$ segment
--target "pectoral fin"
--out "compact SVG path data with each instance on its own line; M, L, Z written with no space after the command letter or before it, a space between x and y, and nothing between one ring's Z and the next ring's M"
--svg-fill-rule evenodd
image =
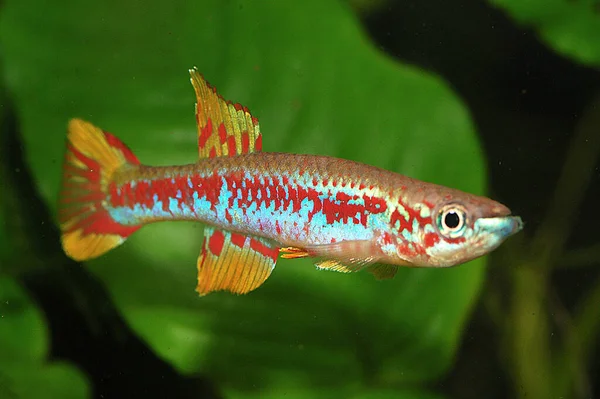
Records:
M369 240L355 240L353 241L342 241L334 243L321 245L309 246L306 249L307 253L313 257L322 258L315 265L318 269L336 271L345 273L356 272L366 268L377 261L381 255L377 247Z
M281 248L282 258L297 258L310 257L321 258L314 264L318 269L349 273L366 270L373 274L378 280L393 278L397 271L397 266L378 263L382 256L377 246L371 240L356 240L352 241L342 241L329 244L308 246L304 248L291 247Z
M397 266L375 263L376 264L362 263L353 263L346 265L336 260L329 260L318 261L315 265L318 269L334 271L345 273L357 272L362 270L366 270L375 276L376 280L381 280L390 279L394 277L397 271Z
M330 259L325 259L315 263L316 268L322 270L336 271L343 273L348 273L357 272L364 269L370 265L367 263L363 263L359 262L355 263L344 264L338 260Z

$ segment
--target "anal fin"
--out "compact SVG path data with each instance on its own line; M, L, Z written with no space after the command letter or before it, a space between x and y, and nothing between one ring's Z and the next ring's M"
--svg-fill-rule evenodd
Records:
M197 262L198 272L198 283L196 291L202 296L214 291L223 290L238 294L245 294L257 288L264 283L271 273L275 266L279 252L279 248L274 247L265 241L258 238L230 232L209 226L205 227L203 248Z

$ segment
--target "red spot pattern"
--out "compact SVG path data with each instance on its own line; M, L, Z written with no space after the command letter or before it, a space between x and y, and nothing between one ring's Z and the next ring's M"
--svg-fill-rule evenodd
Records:
M198 197L205 199L212 204L212 210L216 213L216 207L224 182L233 195L229 197L223 221L233 225L233 209L238 209L243 215L247 215L247 211L253 204L262 209L272 207L276 210L284 210L294 213L298 213L307 199L311 207L308 211L306 227L311 223L315 215L320 214L324 215L327 224L341 223L367 226L368 215L385 213L387 209L387 203L385 199L360 193L350 194L339 192L334 194L328 189L319 189L319 187L304 186L289 176L284 177L256 175L247 176L244 171L238 171L222 176L215 173L209 176L189 175L192 187L188 186L188 176L184 175L152 180L138 180L134 186L129 182L118 187L114 184L110 184L110 204L114 207L133 207L139 204L149 209L154 206L154 196L162 203L163 211L169 212L170 199L177 199L179 208L184 204L191 204L194 192L198 192ZM400 221L402 228L412 228L412 223L406 222L396 210L391 217ZM272 220L273 230L278 234L283 234L283 226L280 221ZM259 230L268 227L267 221L258 221ZM418 213L412 212L413 217L417 217Z
M398 246L398 252L408 258L412 258L416 256L422 255L426 255L426 250L423 246L415 244L411 245L410 243L406 242L405 241L402 245Z
M409 231L410 233L414 233L412 229L413 228L414 220L416 220L420 226L424 226L431 223L432 221L431 217L421 217L420 211L414 209L410 207L400 200L398 202L401 207L408 213L408 221L404 217L397 209L392 212L390 222L392 226L399 224L398 231L401 234L405 230Z
M244 131L241 136L242 148L242 154L244 154L248 153L249 149L249 135L247 131Z
M229 198L228 207L238 206L246 215L246 209L254 203L259 207L269 207L273 205L276 210L289 209L295 213L301 211L302 202L307 199L312 202L312 208L308 213L308 222L312 222L313 216L320 212L325 215L327 223L331 224L336 222L367 225L367 215L386 212L387 204L385 200L377 197L363 196L364 205L351 202L360 202L361 195L350 195L343 193L337 193L335 198L328 197L322 198L322 193L313 187L304 187L294 182L290 182L288 177L279 178L275 176L271 177L253 176L246 178L242 172L225 176L226 184L234 195ZM275 222L275 229L279 235L281 232L281 226Z
M246 236L236 233L232 233L231 236L231 243L236 246L240 248L243 248L246 240Z
M262 135L260 135L256 138L255 147L255 151L262 151Z
M397 209L392 212L390 221L392 226L399 224L397 230L400 235L405 230L414 235L413 226L415 219L422 228L427 225L431 225L433 221L431 216L427 217L421 217L420 212L408 206L403 201L398 201L400 206L402 206L408 214L408 220L405 219ZM415 245L415 249L411 251L408 246L400 248L400 252L406 255L417 254L425 254L425 250L434 246L439 243L442 237L436 232L425 233L423 240L423 246ZM465 237L447 238L442 238L447 242L452 243L461 243L466 241ZM428 201L423 202L430 210L434 208L434 204Z
M221 254L224 244L224 240L225 238L223 233L219 230L214 230L210 237L209 238L208 243L208 247L211 252L216 256L218 256Z
M236 147L235 136L231 135L233 136L229 136L227 140L228 152L229 155L235 155L236 153Z
M272 248L253 238L250 238L250 248L255 251L266 257L271 258L274 264L277 260L279 252L279 248Z
M424 244L426 248L430 248L432 247L440 241L440 237L437 233L433 232L434 233L426 233L424 237Z
M231 233L230 238L231 244L241 249L245 247L247 241L249 240L249 245L251 249L266 257L271 259L274 262L276 262L279 254L279 249L270 247L257 240L238 233Z
M224 123L221 123L218 128L219 138L221 144L225 144L225 143L227 139L227 132Z
M198 144L200 148L204 148L208 140L212 134L213 128L212 122L211 118L208 118L205 126L201 128L200 134L198 138Z
M455 238L444 238L446 242L454 244L462 243L466 241L466 238L464 237L459 237Z

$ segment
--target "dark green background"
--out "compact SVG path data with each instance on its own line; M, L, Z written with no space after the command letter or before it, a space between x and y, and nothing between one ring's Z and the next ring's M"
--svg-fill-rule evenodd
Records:
M423 398L464 397L481 368L500 375L501 390L492 382L481 392L508 392L515 363L526 368L511 352L523 342L507 333L509 343L493 354L493 339L482 345L493 355L476 357L478 364L463 368L464 352L457 356L460 343L470 339L465 324L477 302L493 315L496 300L506 320L492 328L499 343L513 324L524 323L511 309L525 309L516 287L523 281L509 272L531 256L518 245L540 225L549 195L535 196L538 186L555 184L556 176L527 181L518 171L532 170L531 157L558 170L563 162L540 143L562 137L563 149L569 141L568 133L541 132L525 116L507 112L503 122L498 105L505 94L499 87L515 72L503 67L530 39L536 43L540 64L552 52L591 67L600 65L600 18L591 3L562 1L546 2L493 1L488 5L465 2L451 6L436 1L408 2L316 0L297 2L259 0L175 2L119 1L15 1L5 0L0 11L0 39L5 95L3 105L3 182L0 201L0 272L0 389L16 397L84 397L110 392L117 397L138 384L146 396L160 393L140 373L120 368L128 354L114 349L134 338L145 355L127 361L160 379L162 366L184 395L209 395L205 384L189 386L189 380L200 379L228 398ZM59 252L56 232L51 226L60 176L66 123L71 116L85 118L122 138L146 165L190 164L197 157L193 91L186 70L195 65L225 97L248 106L261 122L265 151L323 154L358 160L421 179L500 199L525 217L528 228L512 247L505 249L489 279L503 282L489 289L485 281L486 259L444 270L402 269L394 280L381 282L366 274L347 275L316 271L309 260L281 260L267 284L249 295L237 297L222 292L200 299L193 290L202 229L195 223L162 223L145 227L112 253L81 266L70 263ZM507 86L526 115L528 105L553 102L535 94L535 81ZM61 288L79 317L67 333L59 310L48 303ZM582 84L571 76L589 76L589 82L599 81L593 69L566 75L554 60L546 73L566 88ZM533 377L531 387L520 390L530 397L543 397L544 378ZM16 146L13 135L22 143L23 159L12 160L7 154ZM107 366L94 368L94 351L105 351ZM492 34L494 18L502 20L505 38ZM489 190L488 170L502 182ZM539 118L551 126L554 120L540 112ZM589 102L580 94L578 101L583 111ZM516 126L521 132L501 129L502 124ZM64 342L71 333L77 341ZM469 40L481 48L468 48Z

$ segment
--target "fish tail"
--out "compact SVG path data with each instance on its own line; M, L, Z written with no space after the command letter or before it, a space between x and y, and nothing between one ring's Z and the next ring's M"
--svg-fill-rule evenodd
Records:
M108 187L112 180L115 172L129 166L139 165L139 161L127 146L114 136L89 123L79 119L72 119L68 126L67 143L61 189L59 197L58 216L61 232L61 241L65 253L72 258L79 261L95 258L123 243L128 236L141 227L123 225L113 220L106 208L108 196Z

